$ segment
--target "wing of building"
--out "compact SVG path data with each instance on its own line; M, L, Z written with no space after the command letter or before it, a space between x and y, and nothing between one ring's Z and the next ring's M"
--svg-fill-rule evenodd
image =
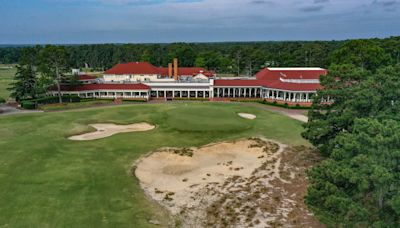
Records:
M104 73L103 78L94 78L87 75L80 76L80 80L85 84L71 88L67 85L62 87L62 94L77 94L82 97L86 98L135 99L195 99L224 100L259 99L291 105L310 106L312 101L312 97L323 87L320 84L320 75L327 75L327 70L320 68L302 68L298 67L286 68L266 68L257 73L254 77L240 78L219 78L215 72L196 67L192 68L178 67L178 60L174 59L173 63L169 64L168 67L158 67L146 62L135 62L118 64ZM56 95L57 91L52 90L51 94Z

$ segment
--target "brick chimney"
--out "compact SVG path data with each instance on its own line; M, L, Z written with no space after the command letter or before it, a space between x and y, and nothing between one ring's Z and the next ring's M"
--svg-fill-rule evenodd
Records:
M173 61L174 73L174 80L176 80L177 82L178 78L178 59L176 58L175 57Z
M168 77L171 78L172 78L173 74L173 65L174 64L170 63L168 65Z

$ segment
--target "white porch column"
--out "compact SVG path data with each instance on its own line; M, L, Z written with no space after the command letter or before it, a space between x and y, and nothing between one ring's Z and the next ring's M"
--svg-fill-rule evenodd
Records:
M286 92L284 92L284 101L286 101Z
M309 93L306 93L306 102L309 102Z

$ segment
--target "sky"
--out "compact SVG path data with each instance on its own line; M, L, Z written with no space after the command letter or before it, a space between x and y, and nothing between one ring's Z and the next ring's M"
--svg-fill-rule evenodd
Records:
M0 0L0 44L70 44L93 43L155 43L190 42L254 41L307 40L338 40L356 38L386 37L400 35L400 0Z

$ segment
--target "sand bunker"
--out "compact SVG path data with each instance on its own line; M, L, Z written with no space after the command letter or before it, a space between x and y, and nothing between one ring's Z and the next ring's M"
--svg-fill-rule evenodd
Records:
M244 113L238 113L239 116L246 119L252 119L250 120L256 119L256 116L252 114Z
M147 123L138 123L134 124L127 125L105 124L92 124L88 125L96 129L98 131L83 134L69 137L70 140L84 141L88 140L92 140L109 137L115 134L121 133L132 132L136 132L147 131L151 130L155 128L155 126Z
M168 209L173 215L179 218L183 227L206 227L210 226L219 227L227 226L232 227L269 227L288 220L291 215L296 211L295 224L314 225L319 223L314 221L312 215L305 208L303 201L304 192L297 193L299 186L293 186L295 194L284 189L281 185L290 184L292 179L294 180L299 169L290 170L281 162L283 151L288 147L278 143L256 138L241 140L208 145L200 148L181 149L169 148L160 150L140 159L135 163L134 172L146 194ZM306 185L305 177L298 179L300 185ZM285 195L286 199L278 199L277 193ZM283 178L281 171L287 172Z

